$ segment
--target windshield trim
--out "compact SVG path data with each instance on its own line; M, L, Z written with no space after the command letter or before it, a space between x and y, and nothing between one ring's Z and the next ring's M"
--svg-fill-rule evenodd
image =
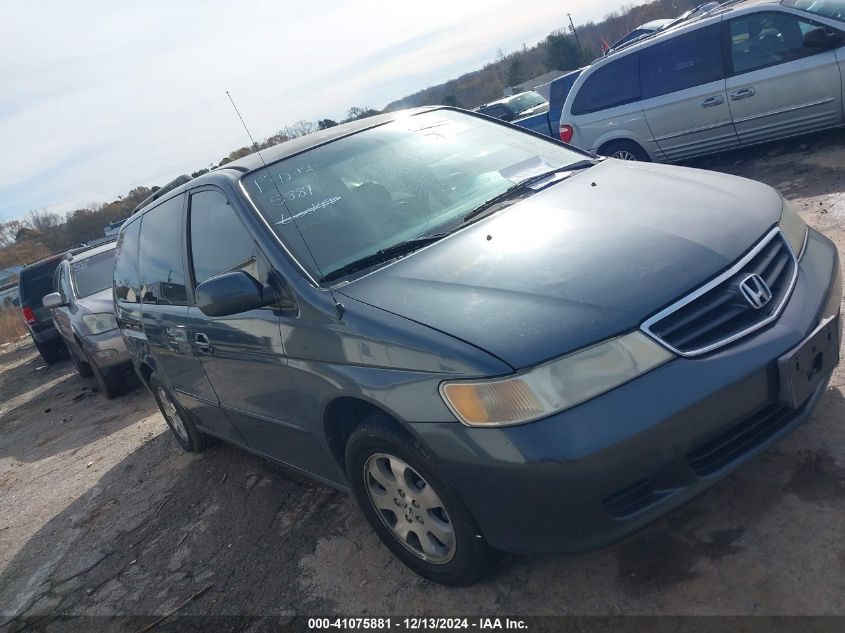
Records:
M249 172L238 180L238 186L244 199L248 202L253 211L257 216L259 220L266 228L272 237L284 252L305 277L307 281L317 289L326 289L320 283L305 267L299 260L289 249L281 238L272 227L267 219L254 202L246 188L243 181L245 177L262 169L266 169L263 165L259 169ZM266 166L268 167L274 163L270 163Z
M291 251L271 225L250 195L244 183L251 176L278 163L303 155L313 150L362 133L385 126L402 118L398 116L389 120L330 139L266 163L259 154L261 164L240 176L236 181L241 194L259 220L282 250L287 257L315 289L331 292L336 286L348 283L348 281L341 281L340 283L322 282L310 272L298 257ZM407 116L416 116L442 110L457 112L463 115L470 116L505 127L512 131L513 127L510 123L475 112L449 106L439 106L419 110ZM570 151L590 159L595 159L595 155L577 147L566 144L561 141L526 128L519 128L520 132L542 139L554 145L561 146ZM370 270L367 275L393 264L395 260ZM447 235L444 239L448 238L459 229ZM414 252L415 253L432 245L428 245Z

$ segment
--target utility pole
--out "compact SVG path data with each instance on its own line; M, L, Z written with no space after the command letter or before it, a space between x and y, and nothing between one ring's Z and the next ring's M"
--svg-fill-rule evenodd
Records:
M572 19L571 14L567 13L567 17L569 21L569 29L573 34L576 40L576 43L578 47L581 61L582 64L585 63L583 49L580 42L574 23Z

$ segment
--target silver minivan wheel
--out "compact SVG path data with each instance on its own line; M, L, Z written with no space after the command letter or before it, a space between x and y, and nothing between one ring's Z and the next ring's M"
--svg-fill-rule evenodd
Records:
M455 556L456 540L450 518L438 493L417 471L404 461L388 453L375 453L365 462L364 471L367 494L380 519L402 545L419 558L432 564L446 564Z
M175 405L166 391L163 387L157 386L156 390L161 406L162 412L172 430L185 442L189 441L188 432Z
M632 153L627 150L623 149L615 152L611 155L614 158L622 160L631 161L636 161L637 157Z

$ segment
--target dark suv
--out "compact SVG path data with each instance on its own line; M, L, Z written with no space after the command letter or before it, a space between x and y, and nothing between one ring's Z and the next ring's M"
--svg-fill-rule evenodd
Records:
M54 325L50 310L43 306L43 297L52 292L53 278L56 269L64 257L64 253L58 253L24 266L19 275L19 300L25 322L35 345L42 358L50 365L66 357L67 351L64 343Z
M809 227L772 187L724 174L596 157L486 116L439 108L390 113L314 133L225 165L153 199L123 224L117 248L114 281L115 313L136 370L153 393L171 430L184 449L197 452L215 436L296 468L328 484L354 493L365 516L388 548L408 566L435 582L472 583L496 560L496 551L578 551L621 538L687 501L788 434L810 416L838 362L842 281L834 243Z

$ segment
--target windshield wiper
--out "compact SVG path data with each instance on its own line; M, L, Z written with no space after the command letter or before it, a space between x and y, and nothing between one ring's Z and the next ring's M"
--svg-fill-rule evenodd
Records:
M516 194L523 192L533 184L544 180L559 173L579 170L588 168L596 165L598 161L590 159L586 159L532 176L520 181L494 197L489 199L464 216L463 221L465 223L476 218L497 205L507 200Z
M382 249L376 252L351 262L327 274L320 279L321 282L331 281L373 266L377 264L386 262L419 249L431 243L438 241L447 235L446 233L438 233L434 234L421 236L404 241Z

